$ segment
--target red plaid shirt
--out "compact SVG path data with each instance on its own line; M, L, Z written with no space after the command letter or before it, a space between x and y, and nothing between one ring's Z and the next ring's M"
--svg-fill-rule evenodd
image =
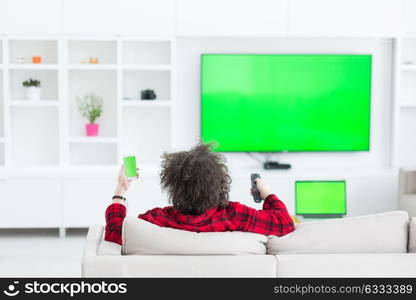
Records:
M237 202L229 202L228 206L224 208L213 208L200 215L195 216L182 214L172 206L161 208L155 208L137 216L142 219L162 227L167 227L197 232L213 232L236 231L252 232L267 235L271 235L282 236L291 232L294 230L294 224L283 202L279 200L276 195L272 194L265 199L262 210L257 210ZM123 204L115 203L109 206L106 210L105 240L117 243L122 245L122 227L123 221L126 216L126 208Z

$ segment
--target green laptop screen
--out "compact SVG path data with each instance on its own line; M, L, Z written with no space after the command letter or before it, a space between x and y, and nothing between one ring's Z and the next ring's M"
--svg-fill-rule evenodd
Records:
M297 181L295 184L296 208L296 215L346 215L346 185L345 181Z

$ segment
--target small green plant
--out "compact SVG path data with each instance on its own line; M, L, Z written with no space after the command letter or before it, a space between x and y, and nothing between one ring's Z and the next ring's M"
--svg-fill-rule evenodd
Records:
M41 83L39 80L34 79L30 78L29 80L26 80L22 82L22 85L25 87L40 87Z
M90 92L82 97L78 97L76 98L79 110L81 112L82 116L88 119L90 124L91 124L95 123L96 119L101 116L102 112L103 102L102 97L101 97L96 94L92 92Z

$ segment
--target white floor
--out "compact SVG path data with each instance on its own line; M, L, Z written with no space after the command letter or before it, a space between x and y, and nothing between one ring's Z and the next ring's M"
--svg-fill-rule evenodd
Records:
M86 229L77 229L67 230L67 236L64 238L58 238L58 230L54 229L39 229L35 230L0 230L0 277L81 277L81 260L85 242Z

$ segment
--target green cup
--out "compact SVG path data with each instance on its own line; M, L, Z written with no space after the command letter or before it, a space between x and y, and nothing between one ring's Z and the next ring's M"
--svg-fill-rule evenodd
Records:
M137 178L136 161L136 157L133 155L127 155L129 156L124 156L123 160L124 166L124 170L125 174L128 179L133 179Z

